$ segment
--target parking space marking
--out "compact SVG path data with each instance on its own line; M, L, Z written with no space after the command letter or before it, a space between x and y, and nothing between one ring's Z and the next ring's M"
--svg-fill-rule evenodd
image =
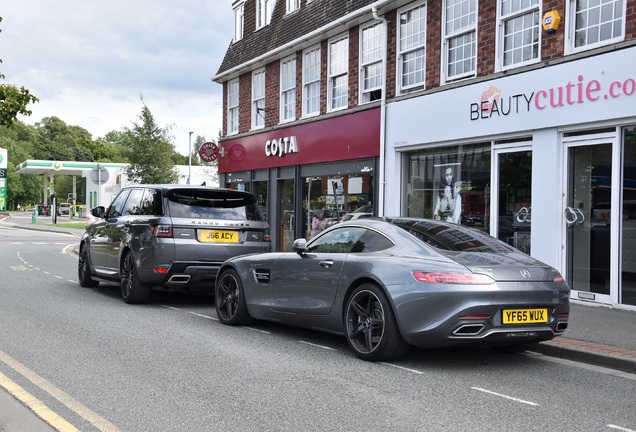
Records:
M471 387L471 389L479 391L496 396L500 397L517 402L527 404L533 406L539 406L539 404L534 402L528 401L510 396L499 393L494 392L489 390L477 387Z
M271 335L271 332L266 331L264 330L258 329L251 327L245 326L243 327L252 331L259 332L264 334Z
M330 347L313 343L301 340L299 341L302 345L303 344L319 348L332 351L337 351L337 349Z
M634 430L611 424L608 424L607 427L611 429L619 430L623 432L636 432Z
M422 375L425 374L421 371L397 365L390 363L384 362L380 362L381 364L393 367L399 369L409 372L414 373L420 375Z
M214 317L189 311L190 312L186 312L188 313L197 316L212 320L217 321L218 321L218 319Z

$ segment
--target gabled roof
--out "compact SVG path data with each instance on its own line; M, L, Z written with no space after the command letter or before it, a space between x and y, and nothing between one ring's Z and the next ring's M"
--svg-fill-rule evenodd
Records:
M286 15L286 2L282 0L277 1L274 8L270 24L254 32L255 27L254 18L256 0L246 0L244 19L245 19L243 39L229 46L222 63L213 79L215 81L222 81L223 75L229 71L276 50L295 41L300 41L305 36L322 28L327 32L330 25L334 25L340 19L357 11L370 13L370 6L374 4L385 4L389 1L367 0L314 0L308 3L302 0L301 9Z

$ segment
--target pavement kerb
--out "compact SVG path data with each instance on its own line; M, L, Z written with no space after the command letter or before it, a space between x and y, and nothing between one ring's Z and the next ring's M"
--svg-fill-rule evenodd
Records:
M596 365L619 370L627 373L636 374L636 351L629 349L611 346L597 343L577 340L562 337L558 337L553 340L542 342L532 347L529 351L536 352L544 355Z

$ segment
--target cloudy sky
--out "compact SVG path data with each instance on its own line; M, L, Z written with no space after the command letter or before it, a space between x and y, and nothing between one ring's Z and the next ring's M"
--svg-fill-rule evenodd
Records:
M26 87L40 101L30 106L33 115L19 119L32 125L46 117L56 116L67 124L83 127L96 139L113 130L123 130L137 120L142 108L141 95L160 127L170 127L177 151L187 156L190 131L194 132L192 142L198 134L209 140L216 139L222 123L222 87L210 80L218 69L232 36L231 0L65 0L18 0L3 2L0 15L3 19L0 25L0 70L5 76L3 83Z

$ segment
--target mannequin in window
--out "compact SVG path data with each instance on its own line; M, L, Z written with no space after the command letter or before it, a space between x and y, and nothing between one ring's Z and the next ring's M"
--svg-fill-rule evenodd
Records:
M454 182L454 172L452 167L446 167L444 178L445 180L443 186L439 189L434 215L436 219L454 223L459 223L461 214L461 198L460 194L461 190L461 181Z

